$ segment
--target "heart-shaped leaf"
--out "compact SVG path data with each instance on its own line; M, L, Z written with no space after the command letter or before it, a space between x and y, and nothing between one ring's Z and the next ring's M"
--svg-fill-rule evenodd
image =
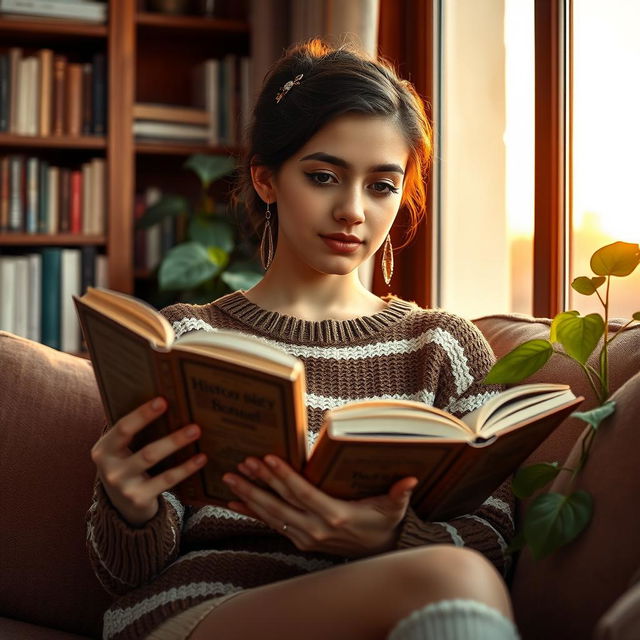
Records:
M571 284L572 288L579 293L585 295L593 295L599 287L606 281L606 277L602 276L598 276L590 278L582 275L581 277L575 278Z
M574 412L570 415L580 419L591 425L594 430L596 430L604 419L611 415L615 412L616 405L615 401L609 401L588 411L582 412Z
M634 312L632 316L634 320L639 321L640 321L640 311L636 312Z
M546 485L554 479L560 471L557 461L552 463L539 463L527 466L520 469L516 472L512 480L512 489L514 494L521 499L527 498Z
M557 328L560 323L566 318L573 317L577 317L580 313L574 309L569 311L561 312L555 316L552 322L550 329L550 342L554 343L559 341L557 335Z
M206 247L217 247L223 250L227 253L231 253L235 247L233 226L228 222L217 219L212 220L201 216L196 216L190 223L188 231L189 237L192 241L196 241Z
M173 195L163 195L159 201L147 208L143 216L137 220L135 227L138 229L147 229L159 223L167 217L175 217L189 212L189 205L187 199L181 196Z
M193 170L199 178L205 191L209 187L211 183L223 176L232 172L235 167L235 162L232 157L226 156L199 154L194 154L188 158L184 164L184 168Z
M187 242L172 248L164 258L158 273L159 285L162 290L180 290L194 288L219 272L220 267L212 261L205 247L196 242Z
M230 256L225 250L218 247L213 247L209 246L211 247L207 247L207 254L209 259L217 268L216 274L217 273L225 269L229 262Z
M497 361L484 379L484 383L489 384L497 383L504 384L520 382L540 369L552 355L552 345L548 340L534 339L521 344Z
M603 318L597 312L584 317L576 316L570 316L562 318L558 323L556 329L557 338L564 348L567 354L584 365L597 345L604 332L605 327Z
M591 269L598 275L605 276L609 275L621 277L626 276L633 272L640 262L640 245L634 243L616 242L598 249L592 256L590 261Z
M527 542L535 559L543 558L576 538L588 524L591 518L593 507L592 495L581 489L568 496L557 493L549 493L536 497L525 514L523 531Z

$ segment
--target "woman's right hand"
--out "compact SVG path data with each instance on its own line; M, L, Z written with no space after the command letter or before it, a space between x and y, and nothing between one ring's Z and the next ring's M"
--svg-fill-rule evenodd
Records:
M166 401L160 396L144 404L122 418L98 440L91 450L91 457L97 468L97 474L113 505L127 522L136 527L141 527L157 513L159 506L158 498L161 493L171 488L204 466L206 459L205 454L198 454L181 464L152 477L146 471L162 460L200 437L201 431L197 425L188 425L143 447L133 454L129 447L135 435L164 412L167 407Z

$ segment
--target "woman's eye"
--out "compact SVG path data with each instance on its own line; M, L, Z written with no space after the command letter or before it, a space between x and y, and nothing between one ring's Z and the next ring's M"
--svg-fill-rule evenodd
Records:
M320 185L326 185L330 184L333 177L331 174L322 172L313 172L304 174L314 183Z
M375 192L382 194L389 195L392 193L398 193L399 189L392 184L387 182L377 182L373 183L372 187Z

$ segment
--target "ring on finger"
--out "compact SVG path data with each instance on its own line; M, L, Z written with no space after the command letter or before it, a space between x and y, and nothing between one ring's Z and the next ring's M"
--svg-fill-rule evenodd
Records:
M286 533L288 529L288 525L287 523L283 523L281 528L284 533Z

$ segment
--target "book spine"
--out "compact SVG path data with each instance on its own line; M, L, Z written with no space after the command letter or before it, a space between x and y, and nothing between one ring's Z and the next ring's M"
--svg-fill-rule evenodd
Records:
M70 216L69 229L70 233L78 234L82 233L82 220L83 216L82 205L82 191L83 187L82 180L82 174L80 170L74 170L70 172L70 191L69 196L70 200L69 207Z
M66 133L72 136L80 136L82 128L82 65L77 63L69 63L67 67L66 106Z
M13 13L36 16L43 16L102 22L106 21L106 5L95 2L87 2L68 0L2 0L0 11L7 13Z
M59 168L58 199L58 229L59 233L70 233L70 177L71 171L67 168Z
M46 233L53 234L57 234L59 229L58 223L59 219L59 171L59 167L49 167L47 176L48 188L47 224Z
M60 292L61 248L48 247L42 250L42 265L41 280L42 286L41 319L42 343L56 349L60 349Z
M38 185L39 169L38 159L34 157L29 157L26 162L26 196L25 219L25 230L27 233L34 234L38 232L38 195L39 189Z
M41 280L41 275L42 267L40 253L27 254L28 264L28 286L27 290L28 302L28 317L27 338L37 342L41 341L41 297L42 293Z
M89 62L82 64L82 124L81 131L82 135L92 135L92 113L93 109L92 104L92 81L92 66Z
M38 233L44 233L48 233L49 190L49 186L48 182L49 178L49 163L44 160L39 160L38 185L38 225L37 223Z
M80 351L81 342L80 337L80 328L72 296L80 296L81 270L81 253L79 249L62 249L61 261L60 294L60 318L61 350L70 353L76 353Z
M94 224L93 220L95 213L95 208L92 204L93 178L93 164L89 162L82 165L81 170L82 174L81 178L82 188L82 233L86 235L94 233Z
M108 288L109 284L108 269L108 260L106 255L98 254L96 258L95 275L95 286L101 288Z
M9 230L15 232L19 232L23 230L24 211L23 186L24 158L21 156L11 156L9 161L10 165L10 189L9 212Z
M37 56L33 56L29 58L28 95L27 99L28 111L28 135L37 136L39 131L40 103L40 62Z
M0 132L5 132L9 131L9 117L10 95L10 65L8 53L2 53L0 56Z
M52 108L53 86L53 51L49 49L43 49L38 52L39 68L39 136L50 136L52 128Z
M106 57L102 52L94 55L92 62L93 72L92 76L93 80L92 85L92 102L93 110L92 133L95 135L106 135L106 122L107 116L106 112L107 98L107 82Z
M82 295L86 292L88 287L94 287L96 280L96 266L97 250L95 246L91 245L86 245L81 248L81 275L80 290Z
M15 333L15 316L14 311L16 303L16 262L14 257L4 256L0 256L0 291L2 291L2 302L0 305L0 329L11 333Z
M13 332L17 335L26 338L28 337L28 305L29 299L28 295L29 277L28 268L29 270L28 260L26 256L19 256L15 258L15 294L13 306L14 319L13 322L14 328Z
M0 159L0 232L6 232L10 230L9 220L10 186L10 173L9 156L2 156Z
M91 199L93 211L92 216L93 221L92 226L92 233L98 234L102 234L106 232L106 163L104 158L94 158L92 161L92 192Z
M29 73L29 67L30 63L29 58L21 58L19 62L16 76L17 80L16 85L17 98L16 103L16 128L15 132L19 135L26 135L28 131L28 123L27 125L29 105L28 103Z
M52 134L58 136L62 136L65 132L65 89L67 69L67 61L65 56L61 55L54 55L53 93Z
M9 49L9 74L10 78L9 89L9 133L18 133L18 91L20 68L20 62L22 58L22 49L18 47L13 47Z

